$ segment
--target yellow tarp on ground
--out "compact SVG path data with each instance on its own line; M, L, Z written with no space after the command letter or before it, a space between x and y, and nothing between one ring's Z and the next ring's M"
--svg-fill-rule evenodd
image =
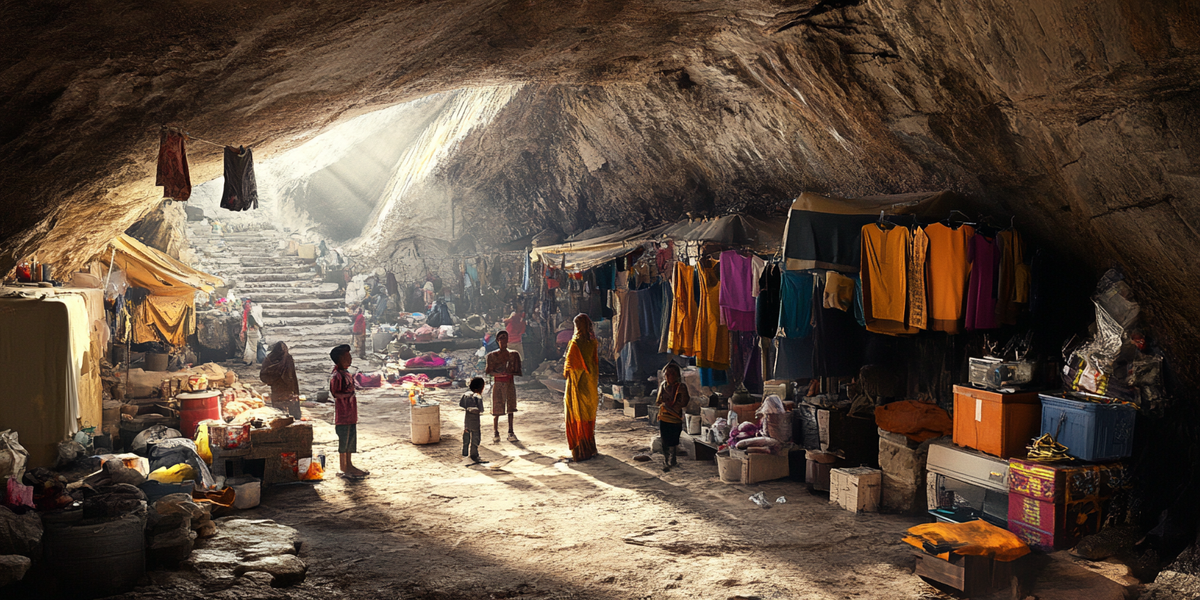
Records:
M123 271L129 286L148 289L151 295L132 311L134 315L133 342L138 343L162 340L176 346L184 345L188 335L195 332L196 325L194 299L196 290L211 294L216 286L224 285L221 278L193 269L164 253L148 246L124 234L112 241L114 267Z

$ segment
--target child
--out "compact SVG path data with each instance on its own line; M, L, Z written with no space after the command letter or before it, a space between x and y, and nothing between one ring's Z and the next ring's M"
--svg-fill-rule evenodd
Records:
M514 377L523 375L520 355L516 352L508 349L508 334L506 330L502 330L495 334L499 349L486 355L485 375L493 375L492 413L494 420L494 443L500 443L500 437L498 425L500 416L508 414L508 442L518 442L514 432L514 415L517 410L516 390Z
M681 373L677 364L673 362L667 364L664 370L665 380L659 391L656 402L659 407L658 417L664 458L663 472L668 472L670 468L677 465L677 448L683 428L684 412L690 401L687 386L681 380Z
M339 477L359 479L366 476L370 472L359 469L352 464L352 454L357 452L357 443L356 426L358 419L354 379L348 370L352 363L353 356L350 345L345 344L335 347L330 353L330 357L336 365L331 373L330 392L335 401L335 430L339 440L340 470Z
M469 391L460 398L460 407L466 411L463 436L463 457L469 457L475 463L481 463L478 450L481 439L481 428L480 415L484 407L481 394L486 383L482 377L474 377L469 384Z

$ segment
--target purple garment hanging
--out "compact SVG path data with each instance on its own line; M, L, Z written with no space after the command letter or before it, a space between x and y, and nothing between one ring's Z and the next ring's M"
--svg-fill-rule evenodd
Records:
M729 331L755 331L755 299L753 295L753 264L751 258L744 257L734 251L725 251L720 254L720 278L719 301L723 317Z
M1001 255L995 237L990 238L978 233L971 240L968 257L972 264L968 288L968 295L965 319L965 328L967 331L999 328L999 323L996 314L996 286Z

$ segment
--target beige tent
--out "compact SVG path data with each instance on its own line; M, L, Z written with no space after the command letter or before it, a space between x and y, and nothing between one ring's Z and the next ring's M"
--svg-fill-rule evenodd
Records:
M162 340L177 346L184 345L188 335L195 332L195 291L213 292L215 286L223 285L223 280L218 277L193 269L164 253L143 244L130 236L123 234L111 242L114 267L121 270L130 286L148 289L151 295L135 308L133 342L139 343Z

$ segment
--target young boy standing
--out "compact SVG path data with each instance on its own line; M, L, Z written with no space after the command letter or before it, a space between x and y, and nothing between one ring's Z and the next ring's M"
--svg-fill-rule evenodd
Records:
M484 407L481 394L485 385L484 378L476 377L469 382L469 391L463 394L460 400L460 407L466 411L463 436L463 456L468 457L475 463L482 462L479 456L478 449L481 439L481 425L480 416Z
M499 349L486 355L485 375L493 375L492 412L494 419L494 443L500 443L500 436L498 426L500 415L508 415L508 441L513 442L518 441L513 428L514 415L517 410L516 390L514 377L523 375L520 355L516 352L508 349L508 333L504 329L495 334Z
M358 419L354 378L348 371L353 359L350 345L342 344L330 351L330 356L335 365L331 373L330 392L335 401L335 430L339 439L340 477L353 478L363 478L370 473L355 467L352 462L352 454L357 452L357 442L356 427Z

